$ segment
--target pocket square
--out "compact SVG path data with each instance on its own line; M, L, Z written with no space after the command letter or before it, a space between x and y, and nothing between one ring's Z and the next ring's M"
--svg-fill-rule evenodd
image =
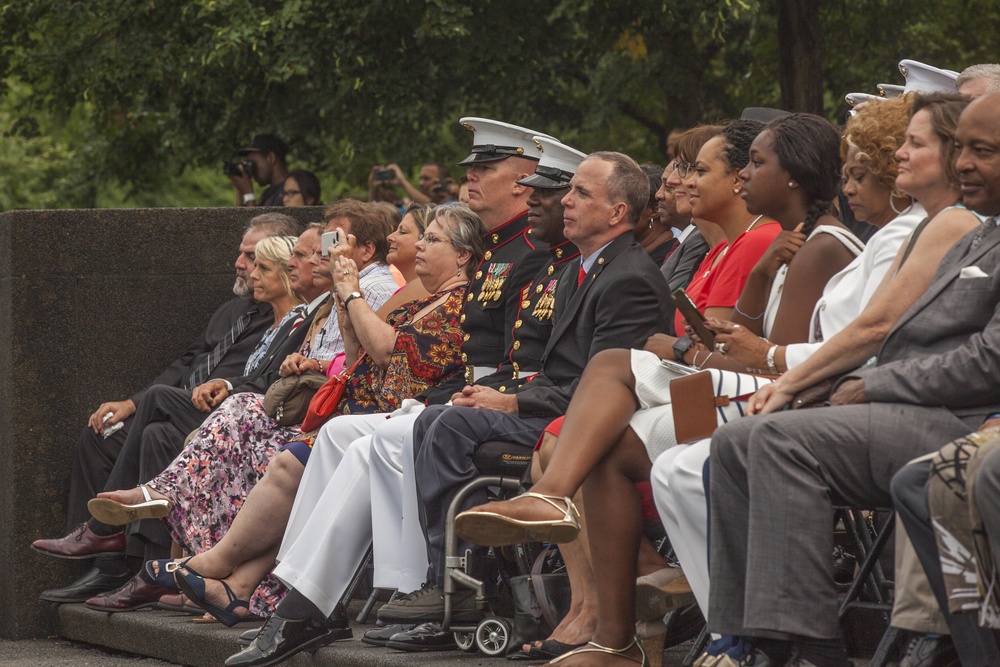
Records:
M960 279L981 278L988 277L990 276L977 266L962 267L959 278Z

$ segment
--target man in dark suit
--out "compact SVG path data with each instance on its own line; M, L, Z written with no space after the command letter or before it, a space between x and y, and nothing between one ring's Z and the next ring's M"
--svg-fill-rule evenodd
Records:
M604 349L641 347L652 334L664 331L669 293L660 271L630 234L648 200L648 180L635 162L620 153L600 152L591 155L580 164L563 199L565 236L579 248L581 258L566 269L556 291L553 329L542 358L542 371L509 394L483 386L468 387L453 397L453 406L432 406L419 415L414 430L414 457L421 523L428 545L428 588L382 607L380 619L406 622L440 620L443 612L442 584L445 512L458 490L480 475L470 456L481 443L491 440L502 440L522 445L529 451L550 421L565 412L588 359ZM419 626L407 636L393 636L390 647L420 650L447 645L447 638ZM485 493L471 495L465 502L468 507L485 502Z
M799 664L823 667L849 664L839 637L837 596L829 561L833 543L830 521L834 501L864 507L888 505L890 478L905 464L970 431L1000 409L996 386L1000 371L1000 237L994 216L961 240L943 258L929 288L888 334L874 362L852 373L837 386L829 408L785 412L737 420L719 428L711 442L711 559L710 630L757 638L758 664L784 664L794 649ZM956 138L964 147L957 163L966 205L984 215L1000 214L1000 94L972 103L962 115ZM1000 657L994 648L963 664L997 664ZM785 398L767 403L770 410ZM956 636L956 648L966 643Z

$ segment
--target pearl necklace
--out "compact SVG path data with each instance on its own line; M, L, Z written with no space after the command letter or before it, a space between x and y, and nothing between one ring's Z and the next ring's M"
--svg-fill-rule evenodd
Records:
M717 260L703 273L702 277L707 278L711 272L723 259L731 246L727 245L720 254ZM741 235L750 232L762 218L763 213L752 220L750 224L747 228Z

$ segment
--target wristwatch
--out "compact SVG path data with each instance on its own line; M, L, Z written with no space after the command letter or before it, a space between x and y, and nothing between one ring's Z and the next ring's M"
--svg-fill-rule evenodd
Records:
M344 304L345 310L349 304L353 299L362 297L362 293L356 291L351 293L350 293L348 297L344 300Z
M675 359L678 363L685 364L684 354L694 345L693 341L687 336L682 336L677 339L673 346L673 350L675 357Z

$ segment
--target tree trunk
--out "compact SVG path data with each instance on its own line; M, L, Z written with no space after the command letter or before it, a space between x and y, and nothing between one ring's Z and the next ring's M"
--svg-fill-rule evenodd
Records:
M787 110L823 114L823 73L821 28L819 12L820 0L778 0L778 33L782 106Z

